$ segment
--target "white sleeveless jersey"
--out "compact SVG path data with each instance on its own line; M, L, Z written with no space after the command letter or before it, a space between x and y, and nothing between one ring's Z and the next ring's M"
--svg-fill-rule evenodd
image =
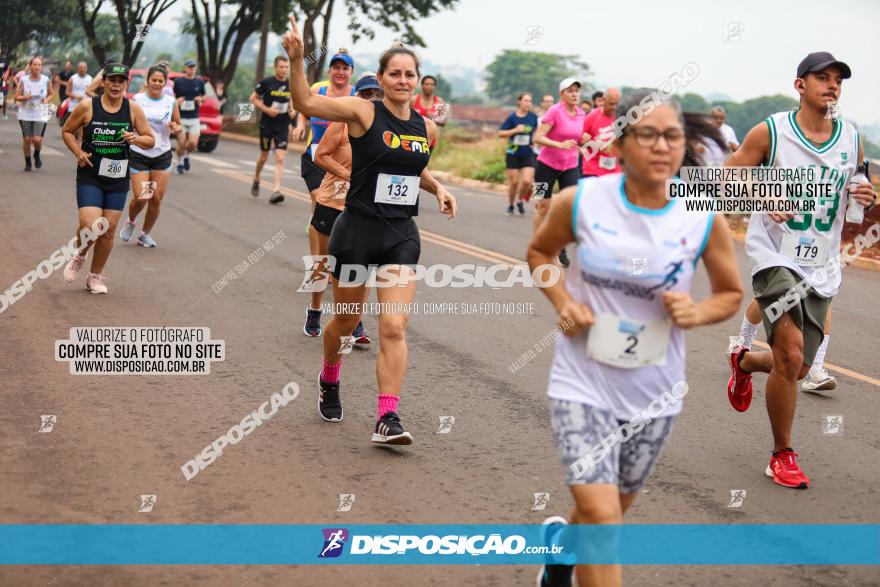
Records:
M155 145L149 149L143 149L135 145L130 146L132 150L148 158L155 158L171 150L169 125L173 113L173 109L176 101L173 97L163 94L161 99L151 99L146 92L135 94L133 100L141 106L144 111L155 138Z
M574 299L588 306L594 314L612 314L625 320L648 322L669 320L663 301L663 291L690 292L696 264L707 244L714 217L710 212L687 212L680 201L671 201L662 209L654 210L637 207L627 200L624 190L624 174L617 173L580 180L573 210L573 229L577 243L576 254L566 274L566 287ZM589 333L573 337L561 336L557 339L548 392L549 397L580 402L611 412L617 419L627 420L648 406L685 377L685 340L683 331L672 324L664 363L632 368L611 366L588 357L586 351ZM672 402L658 416L675 415L681 410L681 402Z
M24 76L19 80L22 85L21 92L23 96L29 93L33 96L30 99L19 103L19 109L17 115L18 119L24 121L46 122L45 115L45 111L42 107L41 102L47 97L48 91L49 78L45 75L41 74L37 81L31 79L30 75Z
M91 83L93 79L89 74L82 76L75 74L70 78L72 81L71 85L70 100L68 111L72 112L73 108L80 102L80 99L73 98L74 95L86 97L86 90Z
M752 216L746 234L746 250L753 276L761 270L772 267L786 267L810 281L817 293L824 297L832 297L838 292L841 281L840 265L835 260L840 250L841 236L848 197L847 186L858 165L859 135L850 123L835 118L831 138L820 147L810 143L795 121L795 111L775 113L765 120L770 132L771 145L768 166L803 169L813 167L818 182L832 183L833 198L817 200L817 212L798 215L786 223L776 223L766 214ZM787 234L795 235L800 243L811 245L818 239L828 239L827 261L821 266L800 265L781 251L783 238ZM809 279L820 269L827 275L826 279Z

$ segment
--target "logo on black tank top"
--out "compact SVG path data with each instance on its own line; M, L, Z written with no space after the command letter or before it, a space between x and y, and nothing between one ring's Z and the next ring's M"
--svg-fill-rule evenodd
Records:
M428 141L426 137L411 135L397 135L390 131L383 132L383 142L390 148L394 149L401 147L406 151L418 153L429 153Z

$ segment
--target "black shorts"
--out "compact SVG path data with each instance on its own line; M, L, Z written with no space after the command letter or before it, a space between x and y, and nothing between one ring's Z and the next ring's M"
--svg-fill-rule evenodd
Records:
M326 172L319 167L315 165L307 151L301 157L301 177L304 179L308 189L311 192L319 188Z
M274 128L261 125L259 134L260 140L260 147L261 151L268 152L273 144L276 150L287 150L289 134L289 127L280 128Z
M530 167L534 168L536 164L536 158L533 152L532 154L523 157L509 154L506 155L506 169L518 169Z
M359 274L369 270L369 266L398 265L415 266L419 262L421 248L419 230L413 218L387 218L366 216L347 209L337 219L333 228L328 246L328 252L335 257L336 263L332 274L339 280L341 274L343 282L358 281L355 277ZM342 274L345 265L358 267L358 273L349 268Z
M539 161L537 161L535 176L533 186L533 198L538 199L550 199L552 195L554 183L558 183L559 190L576 185L581 176L581 168L578 166L563 171L557 170Z
M160 155L150 158L131 149L129 159L129 169L134 173L149 171L169 171L172 166L172 151L170 150Z
M342 210L325 206L317 202L310 224L321 234L329 236L337 218L342 212Z

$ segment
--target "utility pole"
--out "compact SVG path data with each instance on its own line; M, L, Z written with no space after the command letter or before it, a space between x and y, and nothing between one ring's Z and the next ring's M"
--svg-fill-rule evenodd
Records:
M260 45L256 67L256 73L255 84L263 78L265 70L266 60L266 53L269 30L271 22L273 7L273 0L263 0L263 9L261 27L261 38Z

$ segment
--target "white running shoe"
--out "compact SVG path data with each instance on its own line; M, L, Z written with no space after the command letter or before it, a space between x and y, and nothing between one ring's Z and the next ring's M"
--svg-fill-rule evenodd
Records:
M127 219L120 231L120 238L125 242L129 242L131 238L136 225L135 223L131 221Z
M822 391L828 391L836 389L836 379L832 376L822 367L817 369L811 369L807 376L802 382L801 387L801 391L807 392Z
M101 274L90 273L87 279L86 286L92 294L105 294L109 291L104 282L104 276Z
M138 245L149 248L156 247L157 243L149 233L142 232L138 239Z
M74 255L67 263L63 272L63 278L67 283L74 282L77 278L79 273L84 265L86 258L85 256Z

